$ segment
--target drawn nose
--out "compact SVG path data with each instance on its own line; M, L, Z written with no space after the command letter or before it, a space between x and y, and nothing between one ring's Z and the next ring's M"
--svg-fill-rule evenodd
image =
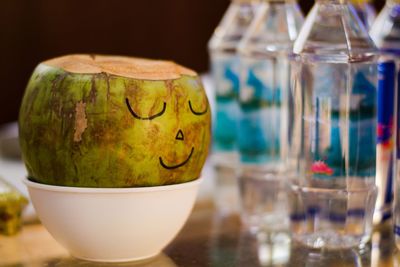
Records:
M176 136L176 140L184 140L184 136L182 131L179 129L179 131L178 131Z

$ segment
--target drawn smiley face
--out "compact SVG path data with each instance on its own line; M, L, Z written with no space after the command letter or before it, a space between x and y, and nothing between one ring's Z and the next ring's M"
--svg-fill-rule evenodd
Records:
M164 88L159 90L155 88L151 91L140 94L137 93L125 98L125 103L127 111L132 119L135 127L145 129L147 131L141 131L143 148L146 149L144 158L158 164L158 171L160 175L173 176L172 179L177 179L180 174L189 177L195 175L200 171L198 166L202 166L207 153L210 136L210 114L208 101L199 81L184 81L166 82Z
M167 102L163 102L163 105L161 111L153 115L151 115L147 117L142 117L135 113L135 112L131 106L128 98L126 98L125 101L128 109L132 116L137 119L142 120L152 120L163 115L166 110L167 106ZM164 163L164 162L161 156L159 158L159 162L162 167L166 169L171 170L184 166L189 161L192 156L194 151L194 147L192 147L190 153L186 159L182 162L181 163L173 164L172 165ZM189 99L188 104L189 108L192 113L197 116L201 116L206 114L208 110L208 104L206 104L205 109L202 111L195 111L192 106L191 101ZM183 131L180 128L176 134L175 139L176 140L184 141L185 139Z

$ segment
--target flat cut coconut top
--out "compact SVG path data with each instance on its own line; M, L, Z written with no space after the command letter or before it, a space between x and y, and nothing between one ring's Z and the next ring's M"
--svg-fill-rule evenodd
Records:
M59 68L72 73L87 74L106 73L129 78L144 80L164 80L179 79L182 75L197 76L196 72L175 63L171 61L153 60L138 58L119 56L89 55L78 54L76 55L69 55L56 58L45 61L43 64L54 67Z

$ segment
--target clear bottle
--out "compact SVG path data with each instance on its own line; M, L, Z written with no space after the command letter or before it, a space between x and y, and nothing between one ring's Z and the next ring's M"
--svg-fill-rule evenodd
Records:
M363 23L368 31L371 27L375 19L376 15L375 8L371 5L369 0L351 0L351 2L355 8L356 12L360 19Z
M293 152L298 159L297 176L291 183L291 225L294 239L314 248L330 247L341 248L361 245L369 240L372 230L372 217L376 196L375 176L376 172L376 152L377 50L355 11L346 0L316 0L294 45L294 107L295 111Z
M239 61L237 53L238 44L247 30L256 12L257 0L232 0L230 5L210 40L208 46L211 63L212 76L214 84L216 100L215 103L213 131L213 143L212 162L214 166L215 202L219 212L226 215L238 212L238 190L236 181L238 160L237 139L237 126L239 115L239 106L238 102L239 88Z
M245 223L252 229L263 228L267 227L276 230L277 225L283 228L288 225L287 207L285 205L286 200L281 193L284 181L282 177L286 167L287 155L290 138L290 129L289 125L290 117L293 113L289 91L290 83L289 75L290 69L289 58L293 48L293 44L298 35L304 19L298 5L295 0L263 0L256 16L239 45L240 67L240 108L241 112L238 133L238 140L240 159L242 170L239 185L242 198L242 213Z
M393 118L397 116L391 126L395 128L393 136L393 142L390 147L381 147L382 155L390 153L390 149L394 149L394 155L390 155L396 159L393 163L389 160L378 160L378 164L377 183L381 185L378 195L376 210L377 210L374 220L378 223L384 222L386 218L390 218L392 209L393 191L394 190L395 213L394 217L395 237L397 247L400 248L400 173L400 169L399 165L400 161L400 139L398 138L400 122L398 99L399 95L398 89L400 84L398 74L395 74L395 95L397 95L390 104L394 105L397 114L391 114ZM376 19L371 29L370 33L372 38L380 50L383 58L387 59L394 60L396 64L396 72L399 73L400 55L400 0L388 0ZM394 146L397 138L397 147ZM395 176L395 181L392 180ZM393 187L393 181L395 186Z
M236 136L239 108L238 104L239 86L239 61L237 55L237 48L239 43L254 17L256 2L251 0L232 0L232 1L222 20L216 29L208 45L211 62L212 75L215 87L216 99L216 116L213 131L213 152L225 155L227 164L232 164L232 158L237 157L237 136Z

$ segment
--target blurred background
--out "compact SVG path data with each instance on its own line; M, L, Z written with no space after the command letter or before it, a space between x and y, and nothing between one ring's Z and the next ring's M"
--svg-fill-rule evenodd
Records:
M2 0L0 11L0 49L2 56L0 63L0 125L17 119L20 102L28 79L35 66L41 61L64 54L81 53L118 54L132 56L174 60L201 73L208 71L208 64L207 43L229 4L230 0L113 0L60 0L56 1L46 0ZM305 15L315 1L308 0L298 1ZM382 7L385 0L375 0L374 4L378 12Z

